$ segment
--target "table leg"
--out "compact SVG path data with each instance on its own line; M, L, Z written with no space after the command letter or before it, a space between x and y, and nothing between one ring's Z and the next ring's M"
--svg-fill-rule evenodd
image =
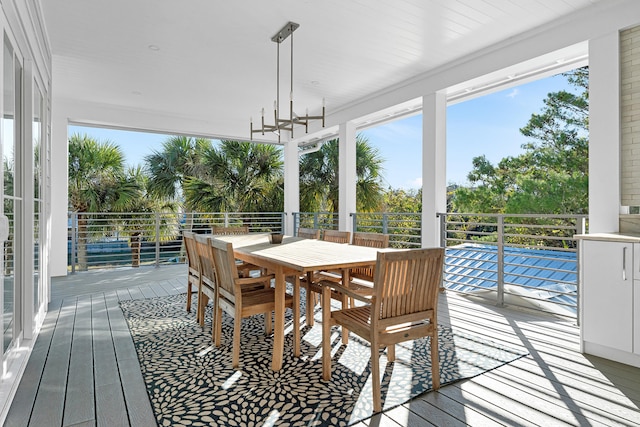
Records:
M330 340L331 330L331 288L327 286L323 286L322 289L321 305L322 313L322 362L323 380L329 381L331 378L331 344Z
M274 337L273 345L272 370L277 371L281 369L283 362L284 340L284 328L285 306L285 293L286 285L284 273L282 266L277 266L275 272L275 314Z
M300 313L300 274L295 274L294 286L293 295L293 329L294 351L294 356L299 358L300 354L300 329L299 325Z

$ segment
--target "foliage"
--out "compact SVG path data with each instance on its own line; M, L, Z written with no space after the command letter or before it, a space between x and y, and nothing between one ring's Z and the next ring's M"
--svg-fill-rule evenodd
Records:
M70 209L79 212L120 212L125 211L132 199L138 197L140 189L137 183L126 175L124 167L124 156L120 148L110 141L102 142L97 141L86 135L82 136L75 133L69 140L68 192Z
M144 158L147 172L149 176L148 188L153 195L179 201L183 201L184 185L187 178L191 176L196 176L203 170L202 159L205 152L211 148L212 144L210 140L201 138L194 138L182 136L172 136L164 142L160 151L155 150ZM190 200L184 200L185 207L188 211L193 210Z
M383 195L382 212L411 213L420 213L422 209L422 190L413 190L395 189L389 188Z
M318 151L303 155L300 164L300 208L302 212L311 212L322 211L337 212L339 208L339 146L337 138L324 143ZM380 210L383 192L382 185L383 160L378 150L370 145L367 138L360 134L356 138L356 211L361 212L370 212Z
M484 156L473 158L473 168L468 177L473 187L459 187L452 196L452 210L456 212L569 214L582 214L587 212L588 206L588 68L580 68L564 74L568 82L577 89L578 93L562 91L547 94L541 113L532 115L529 121L520 131L530 141L522 146L524 153L518 156L504 158L495 166Z
M228 211L235 212L251 212L282 211L284 203L283 188L283 165L281 149L272 145L224 140L220 142L219 147L209 146L200 153L201 157L198 173L185 177L183 184L185 199L191 207L201 211L218 212Z

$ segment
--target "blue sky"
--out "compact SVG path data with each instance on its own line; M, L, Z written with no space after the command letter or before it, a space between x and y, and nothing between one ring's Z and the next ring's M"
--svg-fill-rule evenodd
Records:
M527 141L518 131L525 126L532 113L541 112L544 99L548 93L568 88L563 76L553 76L447 107L447 183L467 184L466 177L471 168L473 158L484 154L494 164L504 157L516 155L522 152L521 145ZM417 115L362 131L371 144L378 148L384 161L384 171L385 185L393 188L416 189L421 186L421 163L422 115ZM75 126L69 126L69 133L87 134L101 141L109 140L121 146L130 165L142 163L143 157L155 149L159 150L167 135Z

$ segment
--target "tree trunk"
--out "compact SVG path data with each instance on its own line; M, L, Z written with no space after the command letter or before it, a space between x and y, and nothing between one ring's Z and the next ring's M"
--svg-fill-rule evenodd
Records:
M140 232L136 232L131 235L130 240L130 244L132 256L132 267L139 267L141 258L141 243Z
M82 213L78 213L77 234L77 251L78 271L86 271L88 268L87 252L88 230L88 221Z

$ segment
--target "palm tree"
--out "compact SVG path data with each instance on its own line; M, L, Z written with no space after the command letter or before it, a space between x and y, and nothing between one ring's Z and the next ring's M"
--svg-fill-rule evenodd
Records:
M87 266L86 251L89 223L88 218L82 213L91 212L104 212L121 211L134 198L139 195L139 188L136 182L126 177L124 170L125 157L120 148L110 141L99 142L86 135L74 134L69 140L69 162L68 173L69 179L68 192L70 209L78 213L78 262L80 270L86 270Z
M305 212L322 211L338 212L339 208L339 155L338 140L334 139L324 143L320 150L303 156L300 165L300 190L301 198L300 202L301 210ZM376 148L370 145L367 138L360 133L356 138L356 198L357 210L361 212L370 212L380 209L384 192L382 185L383 160Z
M124 235L128 235L132 259L132 267L139 267L141 259L141 250L143 239L153 236L161 241L168 241L177 237L180 232L178 224L174 217L166 213L175 213L177 209L177 203L167 198L159 197L151 192L149 177L140 165L127 169L126 176L138 185L139 191L138 196L131 199L123 211L132 213L118 217L119 226L122 230ZM156 236L156 224L160 235Z
M250 212L281 211L283 207L283 165L281 149L273 145L223 140L218 147L210 147L204 151L199 175L189 176L183 183L185 198L193 206L204 211L225 211Z
M181 202L184 192L184 183L187 177L199 175L202 169L202 158L205 152L212 147L211 141L207 139L181 136L172 136L164 142L160 151L155 150L144 158L149 177L149 188L151 193L157 196ZM192 209L188 200L184 200L187 211Z

